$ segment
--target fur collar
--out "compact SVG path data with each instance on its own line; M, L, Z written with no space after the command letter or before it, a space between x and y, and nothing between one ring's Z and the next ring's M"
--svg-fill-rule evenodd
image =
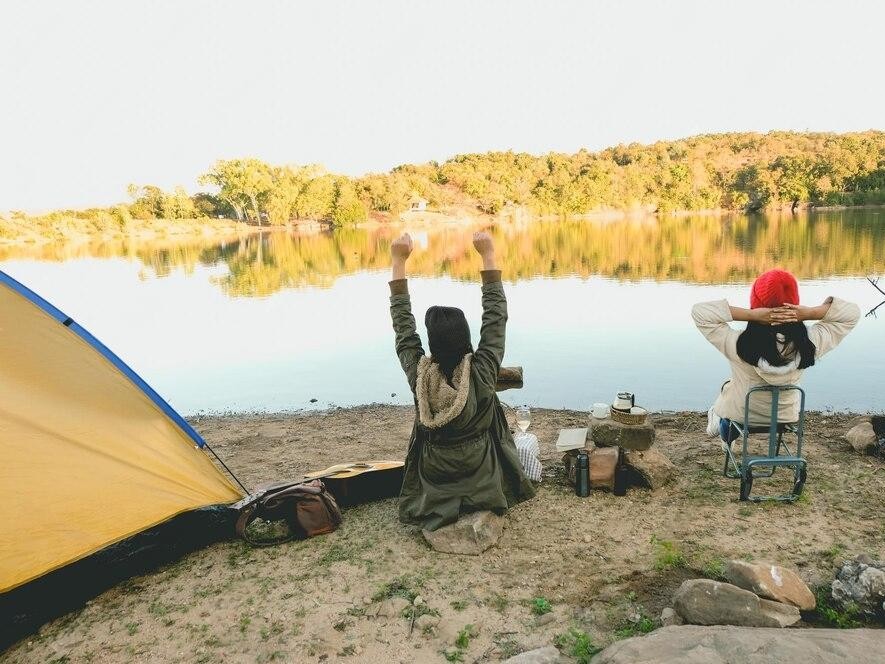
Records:
M431 429L441 428L456 418L464 409L469 393L472 354L467 354L453 372L452 381L454 387L449 384L437 365L427 356L421 357L418 364L416 390L419 421L425 427Z

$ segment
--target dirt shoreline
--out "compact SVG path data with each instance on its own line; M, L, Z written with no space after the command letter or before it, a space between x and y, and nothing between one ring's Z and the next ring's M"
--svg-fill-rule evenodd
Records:
M676 481L657 491L633 489L622 499L603 492L579 499L566 484L554 442L559 428L586 425L586 412L534 409L531 429L540 439L545 473L536 498L509 511L503 541L480 557L439 555L428 548L417 530L398 523L395 499L347 509L342 527L330 536L254 550L237 541L219 543L107 591L82 609L47 625L0 656L4 662L256 662L287 661L446 662L494 662L524 650L550 644L574 627L601 646L637 630L627 617L641 615L654 623L683 579L716 574L725 558L770 560L793 567L812 586L828 583L842 559L864 552L883 557L885 538L881 509L885 486L885 462L857 455L841 438L855 415L808 415L806 453L810 466L805 498L793 505L739 503L737 482L721 477L722 451L705 433L705 414L688 412L656 416L658 448L679 468ZM190 420L246 485L293 477L340 461L403 457L412 423L412 407L371 405L352 408L292 413L196 416ZM421 595L438 627L416 626L400 615L376 616L386 596ZM535 597L549 601L553 618L538 619L530 608Z

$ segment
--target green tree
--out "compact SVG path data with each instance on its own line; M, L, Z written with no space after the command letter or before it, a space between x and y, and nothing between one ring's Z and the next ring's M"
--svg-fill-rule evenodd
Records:
M260 202L264 200L274 186L269 166L258 159L248 158L246 159L218 160L212 169L199 178L199 184L212 184L219 188L218 195L234 208L238 219L242 219L251 205L252 218L261 226L262 214Z

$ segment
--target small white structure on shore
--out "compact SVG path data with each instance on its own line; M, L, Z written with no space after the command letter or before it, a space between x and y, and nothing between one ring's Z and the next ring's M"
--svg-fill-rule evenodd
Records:
M413 196L410 202L409 212L422 212L426 210L428 202L426 199L417 196Z

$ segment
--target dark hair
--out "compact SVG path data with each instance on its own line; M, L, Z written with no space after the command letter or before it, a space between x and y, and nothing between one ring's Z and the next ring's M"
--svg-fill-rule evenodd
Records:
M427 329L429 347L433 361L437 364L447 380L451 385L453 372L463 359L466 354L473 352L470 336L470 331L468 323L462 310L454 307L434 306L428 309L425 316L425 324Z
M800 355L799 369L804 369L815 365L816 346L809 338L806 326L801 322L797 322L774 326L749 321L746 328L737 339L737 354L745 362L754 366L758 365L760 359L764 359L772 366L784 366L792 361L796 353ZM778 337L780 333L784 338L784 354L780 350Z

